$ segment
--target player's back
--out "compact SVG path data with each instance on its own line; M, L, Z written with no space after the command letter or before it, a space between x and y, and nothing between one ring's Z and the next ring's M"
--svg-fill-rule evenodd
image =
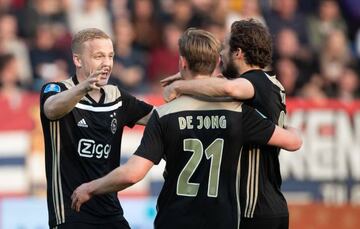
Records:
M238 174L239 156L243 142L256 141L268 141L271 130L264 136L247 133L243 135L244 131L256 132L261 129L265 129L255 111L239 102L211 102L197 99L192 97L183 96L170 103L156 109L154 113L157 120L160 136L162 140L163 156L166 161L166 166L164 174L165 182L158 200L158 214L155 221L156 228L179 228L230 228L237 228L239 221L240 208L238 200L238 189L236 184L239 180Z
M278 157L280 149L276 147L263 145L252 145L244 145L241 157L241 181L240 188L241 198L242 216L246 218L266 218L281 217L289 215L286 201L280 190L282 181L280 171L280 166ZM256 109L275 123L282 127L284 121L286 112L285 97L285 92L283 87L275 76L271 76L260 70L254 70L244 73L241 77L248 79L253 85L256 93L252 99L245 101L246 104Z

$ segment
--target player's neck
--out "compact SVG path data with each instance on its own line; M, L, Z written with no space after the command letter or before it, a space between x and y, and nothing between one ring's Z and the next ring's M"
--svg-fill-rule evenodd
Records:
M197 79L209 78L210 76L211 75L199 74L193 74L189 72L187 74L183 74L183 78L186 80Z
M101 99L101 95L102 95L100 90L97 90L95 89L89 92L88 93L88 94L92 99L98 103L100 100Z
M86 77L83 71L79 70L76 70L76 77L79 83L84 82L82 81L86 80Z
M246 72L253 70L261 70L263 69L258 66L253 65L241 64L240 64L239 69L239 71L240 75L241 75Z
M201 79L208 78L211 76L209 75L203 75L200 74L192 76L192 79Z

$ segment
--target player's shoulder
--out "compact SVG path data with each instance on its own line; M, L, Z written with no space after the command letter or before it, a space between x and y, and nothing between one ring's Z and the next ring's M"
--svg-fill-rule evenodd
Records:
M107 85L103 86L103 89L105 93L105 103L110 103L115 101L122 97L125 93L120 90L118 86L112 85L108 84L110 85Z
M58 93L62 91L66 90L66 86L61 82L49 82L45 83L42 87L41 92L43 94L52 93L50 92L54 93Z
M260 84L258 83L264 84L268 81L267 78L266 73L263 71L259 69L254 69L256 70L251 70L247 72L246 72L239 77L242 78L243 78L249 81L254 84Z
M251 82L256 89L261 90L266 88L267 89L270 87L275 86L279 88L279 89L283 91L285 90L283 86L278 80L273 72L269 71L268 72L261 70L254 70L247 72L242 75L241 78L243 78Z
M75 84L72 78L71 77L67 79L57 83L60 84L61 84L65 86L67 90L68 89L69 89L75 86Z
M53 92L57 93L61 91L61 86L56 82L50 82L45 84L44 84L41 90L41 92L45 94L48 93Z
M273 74L265 73L266 76L269 81L271 81L271 83L279 88L280 90L285 91L285 89L281 83L277 78L275 74Z
M182 96L181 96L176 99L170 102L158 107L155 109L158 114L160 118L166 115L173 114L178 112L187 111L202 111L221 110L225 110L237 112L242 112L242 107L244 103L240 101L225 99L220 101L215 98L207 97Z
M187 100L186 96L182 96L178 98L155 108L155 110L159 117L160 118L166 115L178 112L179 111L184 110L184 107L181 105L183 105L187 102L184 101Z

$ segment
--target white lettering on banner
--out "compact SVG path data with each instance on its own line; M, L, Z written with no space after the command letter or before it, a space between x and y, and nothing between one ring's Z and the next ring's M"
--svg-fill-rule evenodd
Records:
M351 190L351 197L350 202L355 205L360 205L360 185L358 184L356 185L354 185Z
M112 147L108 144L102 145L104 144L96 144L94 140L88 139L80 139L79 143L78 144L78 152L81 157L85 157L90 158L94 157L94 156L99 159L103 157L106 159L107 158L108 158L111 148Z
M334 144L334 152L335 162L334 166L335 174L335 178L342 180L347 179L350 175L356 180L360 181L360 142L359 127L360 113L354 117L357 121L359 125L355 125L354 132L353 130L351 121L348 114L344 112L337 112L336 119L336 125L337 129L335 133L335 139L337 140Z
M306 125L307 127L305 133L307 136L307 140L308 144L307 151L312 153L306 153L307 165L307 169L308 173L310 179L319 180L331 180L334 176L335 172L333 168L335 164L333 154L333 136L325 136L321 135L320 130L321 127L330 125L334 123L334 119L333 112L321 111L311 111L307 113L307 121Z
M360 112L355 113L353 117L352 123L348 113L343 111L325 110L313 110L308 112L300 111L296 111L287 117L289 125L298 128L305 127L303 134L303 145L300 151L295 153L283 152L280 155L282 176L285 179L292 177L296 180L304 180L304 179L321 181L342 180L351 178L360 182ZM326 135L321 133L321 128L327 126L334 130L334 132Z
M346 203L348 199L347 194L347 189L346 185L338 184L327 183L322 185L321 186L320 190L323 198L324 203L329 204L338 204L338 205Z
M304 180L306 175L306 170L305 166L306 162L306 157L305 153L307 150L307 144L308 140L305 134L302 134L303 140L303 145L300 150L294 153L292 152L287 152L286 150L282 150L279 157L280 163L281 173L284 180L291 176L297 180ZM286 114L286 121L287 125L297 128L301 130L304 122L304 111L298 111L291 114L292 115Z

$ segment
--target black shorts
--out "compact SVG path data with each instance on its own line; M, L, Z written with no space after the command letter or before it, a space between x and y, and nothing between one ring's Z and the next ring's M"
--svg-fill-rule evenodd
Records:
M55 227L52 227L52 229L101 229L130 229L130 227L127 221L125 220L121 221L117 221L109 223L101 224L92 224L88 223L78 222L69 223L61 224Z
M260 219L254 218L242 218L240 224L240 228L243 229L265 229L263 228L270 229L288 229L289 227L289 217L279 217L275 218L264 218Z

